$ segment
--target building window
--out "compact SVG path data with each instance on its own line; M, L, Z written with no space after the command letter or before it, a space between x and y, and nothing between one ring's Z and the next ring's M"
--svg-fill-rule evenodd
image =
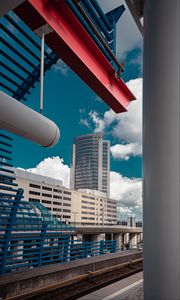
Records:
M32 184L30 182L29 187L36 188L40 189L42 187L40 185Z
M42 200L42 203L48 204L52 204L52 202L47 200Z
M91 199L91 200L95 200L95 198L90 196L82 195L82 198Z
M65 191L62 193L69 195L71 195L71 192L67 191Z
M66 200L71 201L71 198L65 197L63 197L63 200Z
M82 200L82 203L93 205L95 205L95 203L93 202L88 201L84 200Z
M58 208L53 208L53 211L61 212L62 210Z
M63 206L66 206L71 207L71 204L67 203L63 203Z
M40 200L38 199L33 198L29 198L29 202L40 202Z
M40 192L30 191L29 190L29 194L38 195L40 195Z
M53 201L53 205L58 205L59 206L63 204L60 202Z
M57 195L53 195L53 198L60 199L62 199L62 196Z
M42 192L42 196L48 197L52 197L52 195L51 194L43 193Z
M42 189L45 190L52 191L52 188L46 187L47 186L42 186Z
M57 193L62 193L62 190L56 189L52 190Z
M95 210L95 207L86 206L82 205L81 207L82 209Z

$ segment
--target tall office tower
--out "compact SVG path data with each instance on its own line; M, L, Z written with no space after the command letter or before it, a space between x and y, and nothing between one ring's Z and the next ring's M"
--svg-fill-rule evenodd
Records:
M75 143L73 145L72 157L71 176L71 189L88 189L101 191L105 193L109 198L110 190L110 145L109 141L103 140L103 133L94 133L80 136L75 139Z

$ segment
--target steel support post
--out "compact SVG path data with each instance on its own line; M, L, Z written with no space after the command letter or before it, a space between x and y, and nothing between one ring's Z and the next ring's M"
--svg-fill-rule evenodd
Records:
M180 118L179 115L179 86L180 82L179 73L180 60L179 62L180 51L179 47L180 37L180 30L179 26L180 14L180 0L145 0L144 23L144 73L143 126L143 168L144 184L143 183L144 210L144 299L154 300L163 299L161 300L180 299L180 207L179 158L180 154L179 139Z
M15 197L12 209L11 208L11 212L9 216L9 222L6 229L5 234L4 241L2 249L2 258L1 269L1 273L5 273L6 269L6 262L8 254L8 251L11 239L11 235L14 223L15 223L16 219L17 212L19 208L19 204L22 198L24 190L22 189L18 189L17 194L13 196L15 196ZM7 195L8 197L8 194Z

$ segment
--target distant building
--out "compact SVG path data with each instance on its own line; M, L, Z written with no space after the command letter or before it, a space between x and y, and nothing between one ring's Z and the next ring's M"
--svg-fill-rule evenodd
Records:
M75 139L75 143L73 145L72 157L71 176L71 188L76 190L79 189L84 189L96 190L104 192L109 198L110 192L110 145L109 141L103 140L103 133L94 133L80 136Z
M118 220L117 223L118 225L130 227L143 227L143 225L142 221L139 221L134 218L136 217L128 217L128 219L126 220Z
M24 200L32 202L39 202L43 204L53 215L55 217L59 218L62 222L77 226L80 225L111 225L116 224L117 205L117 201L112 199L107 198L105 194L101 192L88 190L77 190L75 191L62 186L62 182L59 180L25 171L20 169L14 169L16 179L15 181L19 187L24 189Z

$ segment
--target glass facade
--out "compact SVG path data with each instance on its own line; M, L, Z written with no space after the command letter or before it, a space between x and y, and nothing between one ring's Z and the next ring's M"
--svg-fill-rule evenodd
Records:
M95 133L81 136L76 138L73 147L72 159L71 176L71 188L76 189L84 189L98 190L104 192L109 196L110 159L110 146L109 141L103 141L103 133Z

